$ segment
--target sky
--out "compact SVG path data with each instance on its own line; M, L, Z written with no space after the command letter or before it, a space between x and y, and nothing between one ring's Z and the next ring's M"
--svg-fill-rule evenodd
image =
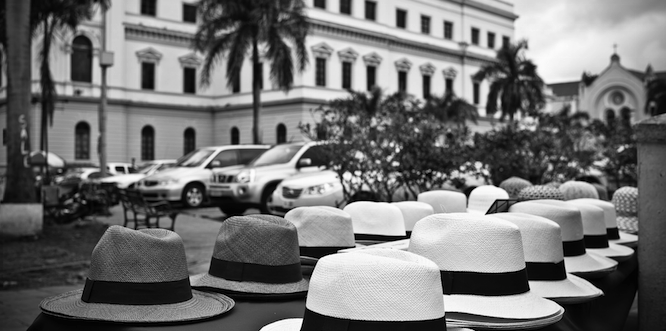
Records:
M579 80L583 72L599 74L610 64L610 57L613 53L613 45L617 43L617 52L622 66L643 72L649 63L657 71L666 71L666 0L505 0L514 3L514 11L519 17L515 22L515 39L528 39L529 49L525 55L536 64L538 72L547 84Z

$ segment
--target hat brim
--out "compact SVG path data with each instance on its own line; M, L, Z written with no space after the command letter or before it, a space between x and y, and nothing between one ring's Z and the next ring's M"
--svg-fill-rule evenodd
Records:
M564 257L566 272L585 278L585 279L600 278L605 276L617 269L618 262L614 260L594 253L590 251L580 256Z
M622 216L617 216L616 219L617 225L620 230L626 233L635 234L637 234L639 230L638 225L638 217L636 216L628 216L630 217Z
M410 239L403 239L394 241L365 246L359 246L354 248L344 249L339 251L340 253L344 253L361 251L367 249L381 248L396 249L406 251L409 246Z
M254 282L245 282L233 281L213 276L208 273L204 273L193 277L192 286L197 288L216 289L224 291L230 291L236 294L261 295L271 295L282 296L286 294L305 297L309 286L309 280L303 279L297 282L280 284L274 284Z
M626 246L619 245L609 242L609 247L603 248L587 248L590 252L613 259L619 262L627 261L634 254L634 250Z
M618 231L619 233L620 238L618 239L609 239L609 243L612 243L629 247L635 249L636 249L638 242L638 236L634 234L632 234L626 233L622 231Z
M587 302L604 294L602 290L599 289L586 280L572 274L567 274L567 278L563 280L553 281L529 281L530 291L531 291L540 296L554 301L560 304L575 304Z
M292 318L290 319L286 319L274 322L263 327L258 331L300 331L302 325L303 319L301 318ZM473 330L465 328L451 327L447 327L446 330L449 331L473 331Z
M528 290L527 292L513 295L497 296L467 295L458 294L444 295L445 309L448 318L450 313L457 313L501 319L537 320L544 319L554 316L563 314L564 309L554 302L543 298ZM471 327L471 325L465 325Z
M539 329L556 323L562 319L564 311L562 308L562 311L550 316L538 319L510 319L496 318L459 313L447 313L447 326L452 327L465 327L488 330L528 330Z
M81 300L82 288L45 299L40 303L40 307L44 313L63 318L95 321L141 323L178 322L194 321L206 319L221 315L231 310L235 304L234 300L222 294L201 292L196 290L192 290L193 299L173 304L151 305L127 305L96 303L86 303Z

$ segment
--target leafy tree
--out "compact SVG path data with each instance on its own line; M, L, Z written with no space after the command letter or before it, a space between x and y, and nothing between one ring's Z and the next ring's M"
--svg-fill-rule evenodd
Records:
M516 113L532 115L544 106L543 88L544 82L537 73L537 66L524 56L524 52L528 47L527 41L523 40L515 44L507 44L498 51L496 57L497 61L491 64L485 65L473 76L479 80L489 79L490 85L487 100L486 111L490 116L498 111L498 101L501 112L501 122L508 116L511 123Z
M201 21L194 39L194 48L206 53L201 78L202 85L209 85L213 69L225 56L227 61L226 71L227 83L230 87L239 78L242 65L249 51L253 67L252 83L253 99L253 143L261 143L260 122L261 104L260 93L262 66L259 53L262 46L266 47L266 59L270 61L270 77L274 84L285 91L289 91L293 85L294 65L292 58L292 48L295 49L298 70L302 72L308 63L308 59L305 41L309 28L304 11L304 4L302 0L200 0L199 7Z
M648 82L646 92L647 96L645 112L653 116L666 113L666 80L662 79L654 78Z
M454 93L447 93L442 97L436 96L432 96L425 102L424 110L432 114L440 121L444 123L450 122L455 124L457 128L466 127L467 120L476 124L479 116L476 107L468 103L465 99L456 97Z
M631 125L629 118L619 116L614 122L606 123L600 120L596 119L589 124L590 130L595 136L599 137L600 144L599 153L600 164L599 168L606 173L616 188L623 186L637 186L637 151L635 130Z

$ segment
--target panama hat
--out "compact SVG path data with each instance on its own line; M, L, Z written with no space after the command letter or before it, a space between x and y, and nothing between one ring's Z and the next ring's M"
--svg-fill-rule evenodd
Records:
M626 233L619 231L617 223L617 215L615 207L611 202L587 198L571 200L571 201L576 202L583 202L602 208L604 212L604 216L608 239L610 243L632 246L636 245L638 239L636 235Z
M563 250L566 270L570 273L580 276L587 279L603 277L615 270L616 270L618 262L612 259L585 250L584 232L581 214L578 208L568 205L555 205L543 202L545 200L535 200L516 203L510 207L509 212L520 212L544 217L557 223L561 229Z
M323 206L310 206L308 207L299 207L291 210L283 217L287 220L294 224L297 229L301 263L311 263L324 256L335 253L339 250L347 248L355 247L354 235L352 223L350 215L341 209Z
M626 186L620 188L613 193L612 202L616 208L618 228L624 232L630 234L637 234L639 230L638 209L638 188Z
M533 186L532 183L524 179L515 176L507 179L503 181L499 184L499 187L505 190L509 195L511 199L518 199L518 194L523 188Z
M562 193L564 197L564 200L570 200L580 198L587 198L600 199L596 188L591 184L586 182L580 181L567 181L560 186L559 189Z
M443 190L434 190L420 193L417 198L417 201L427 203L433 207L434 213L466 212L467 198L462 192Z
M530 288L532 292L561 304L576 304L590 301L599 296L603 295L602 291L584 279L574 275L566 273L561 237L561 230L558 224L541 216L519 213L498 213L491 216L509 221L519 227L521 234Z
M608 201L609 201L608 194L608 188L605 186L601 184L595 183L590 183L597 191L599 198L599 200Z
M432 261L409 252L375 249L355 253L331 255L321 258L311 278L311 288L306 303L304 317L278 321L265 326L261 331L340 330L411 330L440 331L446 328L445 312L439 268Z
M496 200L501 199L509 199L509 195L504 189L491 185L483 185L478 187L471 191L468 199L468 203L467 212L481 214L485 214Z
M564 200L564 196L560 190L552 186L546 185L536 185L534 186L526 187L518 193L518 200L523 201L538 200L543 199Z
M391 204L399 208L402 213L406 231L407 237L410 237L413 228L416 223L423 218L430 215L434 213L433 207L429 204L424 202L412 201L404 201L400 202L396 202Z
M402 239L406 237L405 225L402 213L400 209L394 205L388 203L382 202L357 201L347 205L344 209L351 217L356 241L365 244L371 244Z
M308 289L308 281L302 277L297 230L292 223L278 216L266 215L232 216L223 222L216 239L209 271L196 277L193 281L193 287L226 294L234 298L261 299L275 299L304 297Z
M542 327L556 322L561 319L564 309L554 302L545 299L530 291L527 275L521 238L519 228L511 223L491 216L466 213L444 213L428 216L417 223L413 231L409 246L409 251L430 259L439 266L442 276L445 306L448 321L471 328L506 328L521 329Z
M182 239L174 232L163 229L150 229L134 230L119 226L111 226L106 230L93 250L88 275L83 289L68 292L44 299L39 305L44 313L62 318L114 322L149 323L194 321L218 316L232 309L235 301L224 295L191 290L188 274L186 257Z

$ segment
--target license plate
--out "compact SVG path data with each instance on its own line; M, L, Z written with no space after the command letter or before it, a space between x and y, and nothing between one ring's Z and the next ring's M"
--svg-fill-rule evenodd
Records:
M209 195L214 197L218 197L222 196L222 191L209 191Z
M292 208L293 206L293 201L283 201L283 206L285 209Z

